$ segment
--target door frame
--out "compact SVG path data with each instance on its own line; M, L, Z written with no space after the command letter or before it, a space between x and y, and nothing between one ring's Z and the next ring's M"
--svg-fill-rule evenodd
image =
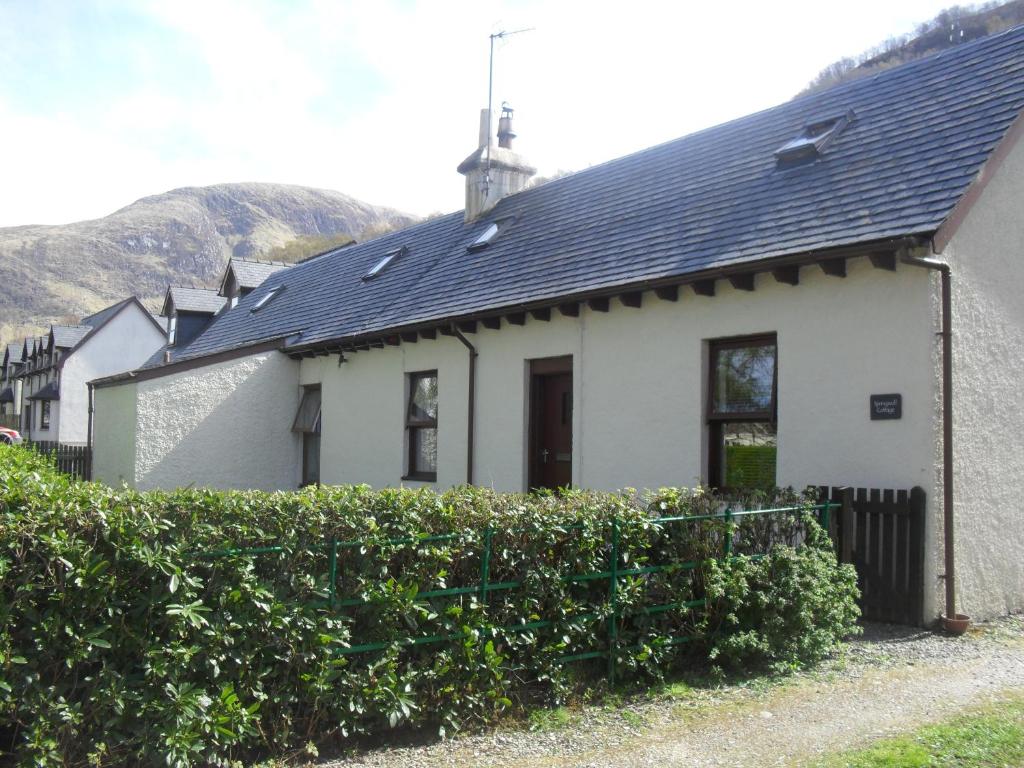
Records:
M575 383L572 354L560 356L528 360L528 397L527 401L528 411L527 418L528 430L526 444L527 491L537 487L536 483L540 472L538 460L540 439L541 439L540 414L542 410L540 401L541 389L538 385L539 379L547 376L568 374L573 377L573 391L575 391ZM571 426L573 442L573 450L575 454L575 403L573 403L574 412Z

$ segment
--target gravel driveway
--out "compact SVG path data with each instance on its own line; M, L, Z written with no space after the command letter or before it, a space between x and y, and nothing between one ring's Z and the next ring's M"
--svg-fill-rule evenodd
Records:
M501 729L424 746L381 749L344 760L319 764L323 768L412 768L443 766L522 766L532 768L676 766L736 766L797 765L820 754L863 744L943 717L1013 691L1024 692L1024 617L1010 617L973 630L961 639L890 625L867 625L864 636L850 643L843 652L813 671L781 680L687 691L679 695L643 699L614 707L593 706L574 712L562 727L540 731Z

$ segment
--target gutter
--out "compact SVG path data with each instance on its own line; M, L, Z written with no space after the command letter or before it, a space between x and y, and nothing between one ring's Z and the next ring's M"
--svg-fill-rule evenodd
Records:
M942 618L943 627L958 634L966 630L970 618L956 612L955 579L953 442L953 394L952 387L953 371L952 348L951 268L949 264L933 259L902 256L900 262L906 264L939 272L941 276L942 312L940 335L942 339L942 403L943 425L942 449L943 455L943 507L945 580L945 614Z
M458 327L454 320L450 325L452 333L467 349L469 353L468 384L467 454L466 485L473 485L474 475L474 444L475 422L475 378L476 360L478 352L474 345L469 341Z

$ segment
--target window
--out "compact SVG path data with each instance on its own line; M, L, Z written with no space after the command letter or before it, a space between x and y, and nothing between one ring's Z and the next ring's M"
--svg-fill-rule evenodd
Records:
M50 418L51 404L49 400L45 400L40 403L41 409L40 429L47 430L50 428Z
M283 291L283 286L275 286L269 290L269 292L260 298L251 309L250 312L254 313L266 306L269 302Z
M496 238L499 233L515 222L515 217L505 217L495 222L490 224L475 240L467 246L467 251L476 251L484 248Z
M374 265L361 279L367 281L377 276L382 272L397 258L406 253L407 248L403 247L389 252Z
M408 375L408 400L406 412L406 426L408 445L408 471L405 479L436 481L437 463L437 432L438 402L437 371L414 373Z
M855 117L851 109L845 113L821 119L814 120L806 124L798 135L778 149L775 153L777 161L782 165L797 163L801 161L812 160L820 154L824 149Z
M320 447L321 425L321 390L319 385L305 387L293 425L293 431L301 433L303 441L302 452L302 486L318 484L320 480Z
M177 319L176 315L172 315L169 319L168 334L168 345L173 346L175 342L176 332Z
M775 335L713 341L710 348L707 418L709 425L709 484L721 488L750 488L774 486L776 482L777 345Z

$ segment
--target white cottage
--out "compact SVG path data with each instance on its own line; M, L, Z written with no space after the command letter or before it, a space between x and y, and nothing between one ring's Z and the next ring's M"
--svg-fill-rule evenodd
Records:
M293 488L305 482L448 486L469 482L512 491L569 484L598 489L676 485L822 484L923 490L927 499L924 616L939 615L943 584L975 618L1024 608L1024 540L1014 479L1024 474L1024 415L1015 407L1024 381L1024 142L1024 28L1019 28L825 91L532 188L525 188L532 169L512 150L511 114L458 168L466 177L467 209L368 242L330 252L271 276L176 354L172 362L96 382L95 473L100 479L145 488L182 486ZM948 565L956 530L956 592Z

